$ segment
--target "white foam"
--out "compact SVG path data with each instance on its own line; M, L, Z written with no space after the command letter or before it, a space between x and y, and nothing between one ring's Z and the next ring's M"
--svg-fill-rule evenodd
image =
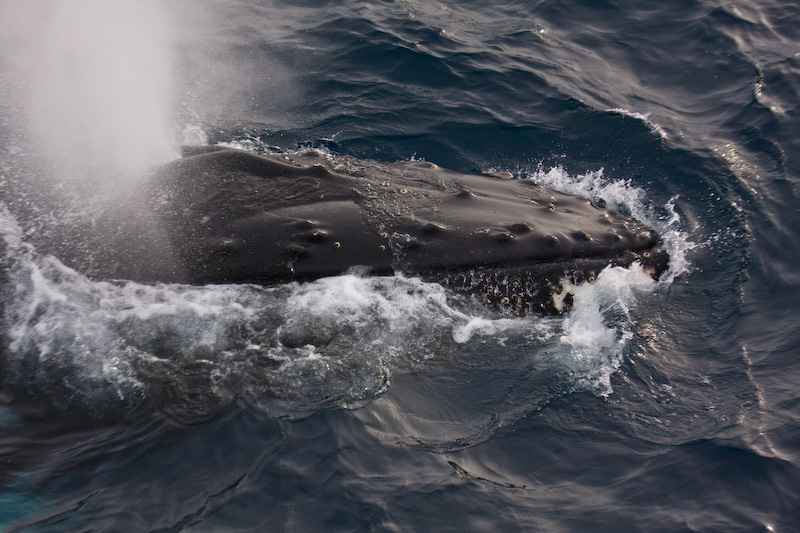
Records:
M196 286L92 282L50 257L42 257L21 239L21 233L8 211L0 208L0 230L7 250L3 260L8 282L5 286L4 328L8 339L6 374L2 383L8 388L35 391L63 409L131 409L153 399L160 389L183 390L185 384L205 379L203 409L244 393L269 394L299 402L349 404L381 394L395 368L412 368L434 356L467 349L469 342L511 332L519 336L535 330L536 318L521 320L480 318L452 307L442 286L403 276L372 277L350 274L270 289L248 285Z
M302 403L349 405L375 397L387 388L393 372L426 364L431 357L448 357L479 350L523 349L552 368L561 368L573 387L610 395L612 374L618 369L636 327L630 312L641 294L653 291L689 267L685 255L692 245L679 228L679 219L671 202L657 210L648 205L644 192L627 182L607 182L600 171L574 177L559 169L535 172L534 178L554 188L604 199L611 206L632 213L660 230L673 261L668 279L655 284L636 264L627 270L619 267L602 270L595 283L575 288L573 310L563 318L514 318L493 316L491 310L476 311L455 306L442 286L403 276L371 277L355 273L269 289L248 285L196 286L92 282L50 257L41 257L25 241L10 212L0 208L0 231L7 251L2 259L8 279L4 321L9 343L10 374L4 382L43 392L70 391L74 398L53 398L66 408L113 404L128 408L149 400L165 379L173 390L182 390L184 380L206 380L204 405L214 405L244 393L273 395Z

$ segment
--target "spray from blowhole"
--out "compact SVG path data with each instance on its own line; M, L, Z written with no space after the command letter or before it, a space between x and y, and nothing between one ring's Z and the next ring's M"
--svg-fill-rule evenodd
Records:
M4 74L0 89L5 100L3 136L12 139L17 151L25 151L31 173L50 181L41 185L110 192L135 185L146 175L149 168L178 157L178 145L171 118L173 44L171 40L169 13L161 2L150 0L81 0L72 2L4 0L0 4L0 61Z

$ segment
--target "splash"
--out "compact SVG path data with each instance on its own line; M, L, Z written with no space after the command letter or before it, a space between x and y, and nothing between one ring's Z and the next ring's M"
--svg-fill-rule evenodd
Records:
M576 386L588 388L606 396L612 393L611 376L619 367L623 360L625 347L633 335L635 324L631 312L639 294L654 292L657 283L643 271L640 265L635 264L628 268L614 267L603 270L593 284L586 284L575 291L574 310L564 321L560 342L569 349L562 360L576 378Z
M688 236L681 228L681 219L675 209L676 198L672 198L662 206L656 206L648 201L645 190L636 186L629 180L608 180L604 175L602 169L579 175L571 175L560 167L554 167L546 170L540 168L524 175L542 184L567 193L586 196L595 202L604 204L611 208L634 217L657 230L662 238L664 246L670 256L670 267L661 278L662 286L672 283L676 277L688 271L690 267L689 252L695 248L695 244L690 241Z
M635 307L643 294L653 293L673 279L655 282L638 267L604 269L594 283L575 287L573 311L563 318L511 318L458 301L440 285L402 276L368 277L356 272L303 284L294 283L272 288L244 285L144 285L131 282L94 282L29 246L10 212L0 211L6 285L4 318L8 341L8 359L2 385L7 391L34 391L41 397L49 397L57 409L123 413L141 409L165 409L182 418L204 417L243 396L279 398L297 409L315 409L327 406L354 407L387 391L393 375L423 368L431 360L488 352L499 358L505 350L529 352L530 367L564 380L564 387L604 395L612 394L611 378L624 359L629 341L636 333ZM674 259L692 246L679 230L677 214L667 206L657 211L648 205L644 192L628 183L608 183L599 172L573 178L558 168L535 176L551 186L605 200L609 205L629 211L676 236L665 243ZM687 262L671 266L672 277L685 270Z

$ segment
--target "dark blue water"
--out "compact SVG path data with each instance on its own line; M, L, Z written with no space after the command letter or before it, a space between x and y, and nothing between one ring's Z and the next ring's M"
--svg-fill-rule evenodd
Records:
M149 14L164 17L171 101L164 121L187 142L230 144L260 153L318 149L332 159L349 156L389 163L417 158L463 172L509 171L563 190L587 194L647 221L664 235L674 260L670 274L657 285L633 271L605 272L566 317L512 319L453 307L440 287L401 277L374 279L351 275L267 290L249 286L193 287L92 282L29 244L37 227L23 225L13 206L38 212L26 203L32 158L73 138L55 117L43 120L45 135L20 134L28 117L6 99L0 116L5 350L0 375L0 525L10 531L800 531L800 199L800 4L780 1L559 2L271 1L240 0L223 4L177 2ZM33 94L48 82L65 87L81 70L79 53L61 77L36 78L12 59L27 60L25 39L10 31L4 47L4 95ZM341 332L330 345L289 348L276 341L286 332L324 328ZM20 19L34 33L52 5L40 4L41 10ZM125 133L136 130L136 119L114 119ZM124 28L119 19L99 19L92 24ZM84 109L60 98L56 109ZM64 223L39 213L39 224Z

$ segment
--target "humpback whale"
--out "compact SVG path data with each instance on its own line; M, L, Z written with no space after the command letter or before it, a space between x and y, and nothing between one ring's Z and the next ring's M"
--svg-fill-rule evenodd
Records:
M228 283L272 284L312 280L357 269L372 275L407 274L444 284L456 293L466 293L521 316L529 312L558 315L572 304L566 287L593 280L607 265L627 266L638 260L654 279L666 270L669 258L657 233L639 221L593 203L587 198L558 192L528 179L517 179L507 172L487 175L457 173L420 160L389 164L346 158L328 158L314 151L293 155L257 155L231 147L184 147L182 157L155 170L133 200L110 211L107 219L96 219L76 235L54 237L51 242L65 263L95 279L123 279L144 282L203 284Z

